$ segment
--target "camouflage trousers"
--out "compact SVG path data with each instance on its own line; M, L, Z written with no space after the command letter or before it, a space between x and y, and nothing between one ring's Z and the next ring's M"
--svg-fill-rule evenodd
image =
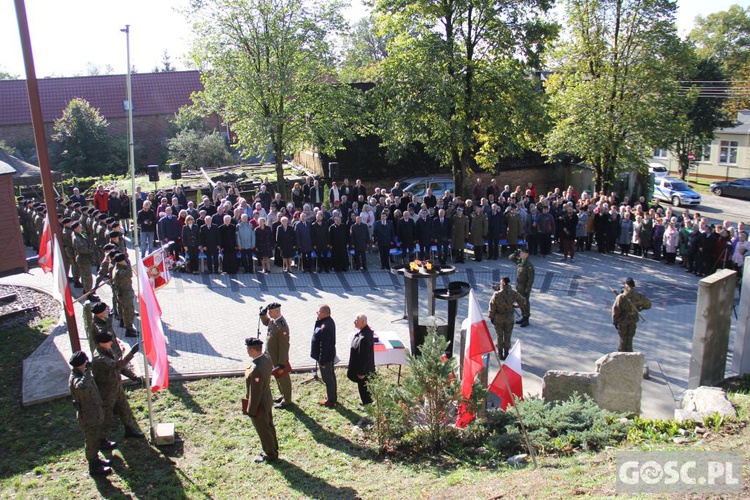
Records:
M514 317L512 313L509 315L504 315L499 318L496 317L492 322L495 328L498 346L498 352L501 358L505 358L510 350L511 346L511 339L514 326Z
M75 265L85 292L91 291L93 287L93 279L91 270L92 262L90 258L83 258L79 256L76 260Z
M101 424L89 423L85 424L79 421L79 424L84 435L85 443L85 455L88 462L95 465L98 458L98 453L101 439L103 438L103 428Z
M622 321L617 324L617 328L620 339L618 351L623 352L633 352L633 341L636 331L637 324L634 322L628 322Z
M118 395L112 400L107 400L103 401L104 413L104 422L102 428L106 436L111 430L115 412L118 416L126 429L136 429L135 420L125 394L120 388Z

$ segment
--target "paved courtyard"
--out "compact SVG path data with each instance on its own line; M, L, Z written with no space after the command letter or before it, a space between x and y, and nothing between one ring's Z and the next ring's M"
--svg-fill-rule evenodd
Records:
M653 309L644 312L634 343L635 349L644 352L653 378L644 382L643 415L649 417L671 417L675 401L687 387L698 279L678 267L639 258L588 252L577 255L574 263L560 261L558 255L531 258L536 268L530 328L514 328L514 338L523 340L524 393L538 395L541 391L541 378L547 370L592 371L597 358L617 349L618 336L611 322L610 309L614 296L612 289L620 289L627 275L634 278L638 289L653 300ZM316 274L275 272L268 275L245 274L229 275L175 275L168 286L158 291L168 346L171 379L240 374L248 364L243 339L257 334L259 307L278 300L291 329L291 363L295 370L314 367L309 352L316 307L324 302L330 305L338 328L337 347L342 366L348 362L348 340L356 314L365 313L373 330L394 331L408 344L409 336L403 308L404 283L402 277L375 268L376 255L370 254L370 271ZM67 394L67 364L70 348L66 330L61 326L24 364L24 404L29 404ZM515 278L515 265L508 260L461 263L454 275L439 277L437 286L447 286L449 281L466 281L472 286L484 310L492 294L491 285L505 275ZM0 278L0 283L51 289L53 279L36 268L29 273ZM468 297L459 301L457 326L468 314ZM446 316L447 303L436 300L437 316ZM87 346L80 309L77 305L82 346ZM49 370L59 374L60 383L56 383ZM109 302L108 290L99 295ZM454 348L458 351L459 325ZM266 335L261 324L261 339ZM733 323L730 352L735 328Z

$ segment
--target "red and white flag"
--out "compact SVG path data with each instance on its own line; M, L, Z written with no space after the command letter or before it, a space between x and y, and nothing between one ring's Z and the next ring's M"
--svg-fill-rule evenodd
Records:
M469 303L468 316L464 323L467 332L464 355L462 379L462 396L466 399L470 399L476 377L483 368L483 355L494 351L495 347L482 311L472 289L469 296ZM460 404L458 412L457 427L463 428L474 419L474 414L468 410L465 404Z
M501 407L504 411L509 405L513 406L515 402L514 396L519 399L523 399L522 373L521 354L521 344L519 339L515 344L510 351L503 365L488 389L493 392L501 398Z
M166 261L164 247L156 250L142 259L143 267L154 290L157 290L163 287L169 282L170 278L169 270Z
M61 303L69 316L74 316L74 311L73 302L60 246L57 238L53 238L54 240L53 263L52 268L54 284L52 290L53 297Z
M51 272L53 268L52 247L52 236L48 214L45 218L44 226L40 241L39 252L37 261L40 268L46 273Z
M144 264L138 273L139 285L139 298L141 314L141 324L144 347L144 351L152 367L151 391L155 392L168 387L168 378L169 370L165 336L161 319L161 310Z

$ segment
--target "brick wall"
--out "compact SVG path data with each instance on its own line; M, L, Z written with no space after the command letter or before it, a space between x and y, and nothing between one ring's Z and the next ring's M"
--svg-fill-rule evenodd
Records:
M0 175L0 257L0 275L10 274L28 271L25 252L16 208L12 174Z

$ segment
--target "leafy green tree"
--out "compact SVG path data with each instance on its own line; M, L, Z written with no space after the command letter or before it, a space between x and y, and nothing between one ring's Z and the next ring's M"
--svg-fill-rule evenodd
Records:
M732 5L728 10L696 17L695 26L688 38L696 44L699 55L704 58L715 58L721 64L727 79L731 81L734 88L733 99L726 101L727 108L733 116L737 110L750 108L750 98L744 90L736 87L747 87L746 83L750 78L750 6L743 9L740 5Z
M555 125L546 139L545 151L549 156L569 154L581 158L594 169L596 190L610 189L620 171L644 165L648 146L661 142L670 118L666 112L669 99L677 90L675 78L676 55L681 49L674 22L676 3L672 0L566 0L566 30L556 51L551 54L551 68L556 73L548 80L547 91L551 97L550 110Z
M165 50L162 55L162 59L161 66L157 66L153 68L153 73L166 72L172 72L176 71L175 67L171 64L171 59L167 51Z
M376 0L374 4L379 33L386 35L388 57L382 61L373 98L376 102L379 132L392 160L420 142L428 154L441 164L451 167L457 192L462 194L465 176L479 167L492 168L500 157L519 154L544 127L543 95L536 90L537 81L529 75L540 68L540 53L557 33L557 26L547 22L543 16L550 6L548 0Z
M54 125L52 156L53 165L59 170L72 173L78 176L92 176L110 173L118 173L126 168L127 161L122 162L122 156L126 151L117 152L114 140L107 131L109 124L99 113L99 109L93 108L84 98L76 98L71 100L63 111L62 117L55 120Z
M270 146L275 159L278 190L286 193L283 168L284 157L314 144L322 153L331 154L343 147L343 140L355 138L356 124L361 119L360 94L348 85L337 84L335 69L336 58L333 44L344 23L339 3L323 0L192 0L189 14L196 34L192 57L196 67L201 68L204 91L195 96L203 111L217 113L231 125L245 156L266 155Z
M710 144L714 137L716 129L728 127L733 124L723 107L724 99L714 96L713 91L701 93L703 89L717 85L713 82L722 82L726 78L719 63L713 58L697 60L693 57L686 56L682 59L684 70L684 87L674 96L671 109L673 133L671 137L675 140L661 145L668 148L679 161L680 178L686 179L690 166L689 154L693 153L698 158L701 154L704 146Z
M209 131L206 122L205 116L198 112L197 108L193 106L182 106L175 115L175 116L170 122L170 129L175 136L180 131L194 130L204 135Z
M0 70L0 80L14 80L19 79L19 76L17 75L12 74L3 70Z
M387 37L380 34L373 18L370 16L360 19L346 38L344 49L344 60L340 71L342 80L348 82L370 82L375 80L376 76L377 64L387 58Z
M202 133L192 129L187 129L177 133L176 137L168 140L168 147L170 155L170 161L180 162L185 168L197 169L203 167L216 167L226 165L232 162L232 157L222 136L217 131L210 134Z

